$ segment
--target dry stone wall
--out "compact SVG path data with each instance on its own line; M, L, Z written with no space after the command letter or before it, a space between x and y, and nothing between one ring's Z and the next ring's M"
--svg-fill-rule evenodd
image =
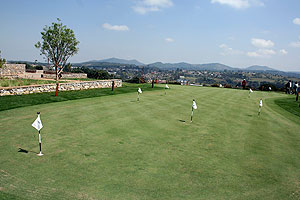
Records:
M4 64L0 70L0 77L12 78L16 78L20 75L24 74L25 72L25 66L27 65L23 64Z
M122 87L122 80L118 79L113 79L111 80L104 80L90 81L78 82L60 83L59 87L59 91L60 91L81 90L99 88L112 88L112 84L113 80L115 83L115 87ZM13 95L32 94L32 93L53 92L57 89L55 84L45 84L43 85L33 85L29 86L9 87L0 87L0 96Z
M83 73L62 73L61 76L62 74L62 78L87 78L87 74ZM45 74L47 73L43 74L43 78L47 78L54 79L56 78L56 74Z

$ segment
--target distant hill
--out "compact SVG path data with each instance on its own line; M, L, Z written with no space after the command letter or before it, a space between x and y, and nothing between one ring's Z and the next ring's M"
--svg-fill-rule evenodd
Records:
M199 64L191 64L183 62L177 63L169 63L155 62L157 63L153 63L146 66L149 67L156 67L160 69L175 69L180 68L178 69L193 70L207 70L216 71L233 70L238 70L237 68L233 68L226 65L225 65L218 63Z
M246 68L236 68L232 67L219 63L196 64L192 64L184 62L174 63L167 63L157 62L146 65L134 59L130 60L115 58L110 58L108 59L99 60L95 60L79 63L72 63L72 65L78 67L82 66L101 69L102 68L116 68L120 67L131 68L136 68L145 67L145 69L156 68L164 70L177 70L175 69L195 70L221 71L228 70L232 71L259 72L263 72L287 76L300 78L300 72L286 72L274 69L267 66L254 65ZM31 64L48 65L47 63L43 63L39 62L38 63L27 61L12 61L12 60L8 63L26 63Z
M197 66L198 69L205 70L219 71L230 70L239 70L238 68L234 68L223 64L217 63L210 63L206 64L202 64L196 65L193 66Z
M116 58L107 58L109 59L97 60L89 61L89 62L94 63L110 63L125 64L136 65L138 66L145 65L145 64L138 61L134 59L132 60L128 60ZM84 62L87 63L88 63L88 62Z
M148 64L147 67L156 67L160 69L178 69L176 68L185 69L191 69L193 67L192 64L187 63L183 62L179 63L170 63L154 62L156 63Z
M247 68L243 69L245 70L250 71L278 71L278 70L265 66L254 65L252 66L251 66Z

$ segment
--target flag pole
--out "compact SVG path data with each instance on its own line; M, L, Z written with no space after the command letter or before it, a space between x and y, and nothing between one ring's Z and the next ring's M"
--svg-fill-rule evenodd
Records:
M39 141L40 153L39 152L38 156L42 156L43 155L42 152L42 148L41 137L40 130L39 133Z
M192 123L193 115L193 105L192 107L191 120Z
M138 96L137 101L139 101L139 92L137 92Z
M42 147L41 136L40 130L38 130L39 134L39 144L40 150L39 154L36 155L41 156L43 155L42 151ZM37 112L38 116L40 115L40 112Z

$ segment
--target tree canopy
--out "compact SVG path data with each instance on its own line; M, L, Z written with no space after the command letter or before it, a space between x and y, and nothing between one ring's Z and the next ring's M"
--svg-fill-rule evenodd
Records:
M51 26L46 26L41 33L42 37L42 42L38 41L35 47L39 49L42 55L44 55L46 59L54 65L56 71L57 91L58 93L58 80L61 73L66 65L69 58L77 53L79 49L78 48L79 41L75 37L74 31L68 28L62 24L60 19L58 17L57 22L53 22Z
M1 50L0 52L0 68L2 68L3 64L7 63L5 62L7 61L3 58L1 58Z

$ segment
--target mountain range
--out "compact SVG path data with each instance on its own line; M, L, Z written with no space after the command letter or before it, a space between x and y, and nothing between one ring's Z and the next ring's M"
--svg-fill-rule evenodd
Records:
M116 58L107 58L109 59L98 60L94 60L82 63L79 64L83 64L100 63L109 63L124 64L135 65L140 66L144 66L145 64L138 61L134 59L133 60L129 60Z
M103 66L104 63L107 64L111 63L116 64L132 65L148 67L153 67L161 69L170 70L178 69L191 70L202 70L221 71L228 70L237 71L241 70L242 71L280 71L275 69L265 66L254 65L246 68L236 68L232 67L219 63L196 64L192 64L184 62L174 63L167 63L157 62L149 64L145 64L140 62L136 60L130 60L115 58L108 58L110 59L97 60L87 61L89 62L76 63L73 65L78 66L83 66L92 67Z

